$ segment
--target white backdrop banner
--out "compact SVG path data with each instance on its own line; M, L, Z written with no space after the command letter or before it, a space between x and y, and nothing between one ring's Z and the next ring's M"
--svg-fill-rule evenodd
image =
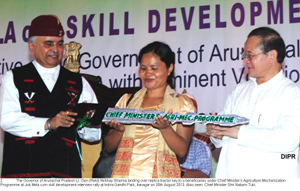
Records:
M142 86L138 73L138 63L137 54L142 47L153 41L162 41L168 44L176 54L175 73L176 90L181 93L185 88L188 93L194 95L198 104L198 112L206 113L221 110L228 95L238 83L248 79L247 70L240 55L243 49L244 43L249 32L255 28L262 26L268 26L278 31L285 40L287 52L283 67L286 76L298 84L300 76L299 71L300 42L299 38L300 18L300 0L249 0L245 1L235 0L138 0L44 0L14 0L8 1L0 0L1 15L0 20L0 84L2 76L9 70L26 64L33 59L28 50L27 43L29 26L32 19L39 15L46 14L56 14L60 19L65 31L65 42L75 41L81 43L80 56L81 67L79 72L100 76L104 84L110 88Z

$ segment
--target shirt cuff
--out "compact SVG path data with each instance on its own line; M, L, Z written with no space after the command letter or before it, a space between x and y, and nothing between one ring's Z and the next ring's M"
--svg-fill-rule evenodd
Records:
M32 137L43 137L48 131L49 130L45 130L44 126L46 122L49 119L47 118L35 118L33 122L34 125L32 125L33 129L32 127Z

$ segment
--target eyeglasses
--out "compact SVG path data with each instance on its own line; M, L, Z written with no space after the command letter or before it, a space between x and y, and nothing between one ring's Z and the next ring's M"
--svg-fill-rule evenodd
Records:
M260 54L264 53L265 52L261 52L257 54L246 54L245 52L241 52L243 53L240 53L242 57L242 59L248 58L250 60L254 57Z

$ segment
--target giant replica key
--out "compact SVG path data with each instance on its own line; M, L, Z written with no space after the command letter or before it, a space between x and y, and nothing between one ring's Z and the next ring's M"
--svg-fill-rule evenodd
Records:
M209 123L228 127L243 124L249 123L249 119L235 115L220 115L216 116L208 115L199 115L193 112L191 112L184 114L180 114L176 113L172 114L168 114L164 112L155 110L145 110L117 108L108 108L103 118L102 122L110 121L113 119L119 123L128 124L138 123L139 124L151 124L151 122L155 122L155 117L160 115L164 118L166 118L173 124L180 121L184 125L191 125L195 123L200 123L205 124Z

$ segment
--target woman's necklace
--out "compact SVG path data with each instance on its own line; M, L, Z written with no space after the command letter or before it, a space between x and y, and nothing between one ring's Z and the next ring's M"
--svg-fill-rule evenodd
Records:
M164 97L162 97L160 101L159 101L157 105L149 107L150 108L155 107L155 110L159 110L159 104L160 106L163 102ZM143 108L145 108L144 105L144 97L143 99L143 103L142 101L141 108L145 109Z
M164 97L162 97L162 98L158 103L156 106L153 106L150 108L155 107L154 111L155 110L159 110L159 107L163 102ZM141 105L141 108L144 109L144 99L143 97L143 101ZM143 127L144 130L144 132L147 127L145 124Z

